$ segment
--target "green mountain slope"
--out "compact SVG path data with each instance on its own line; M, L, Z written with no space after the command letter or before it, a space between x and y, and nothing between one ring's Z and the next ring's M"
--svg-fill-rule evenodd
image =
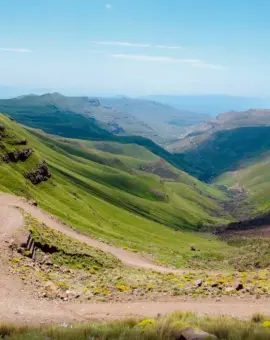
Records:
M215 179L215 183L221 185L225 185L231 188L242 188L246 192L246 196L240 205L240 209L243 210L249 209L249 213L256 215L261 215L265 213L269 213L270 209L270 156L268 152L260 157L257 157L250 160L238 170L230 172L226 172L219 177Z
M204 252L217 251L221 245L218 241L209 242L206 238L190 232L203 224L220 224L231 218L222 209L217 202L226 200L223 194L216 189L200 182L155 156L140 146L131 147L123 144L112 144L115 153L100 150L100 143L65 139L49 136L31 129L27 131L17 123L1 115L0 124L2 123L0 157L0 190L13 193L37 200L40 206L65 222L93 236L124 246L153 254L159 260L165 259L172 264L181 265L185 262L183 254L188 251L190 244L199 244L203 256ZM29 173L39 175L41 160L45 160L52 177L47 177L37 185L30 183ZM3 160L9 152L17 152L33 147L33 152L27 158L16 162ZM160 177L165 170L165 178ZM177 259L172 254L179 254ZM136 156L144 154L141 159ZM171 178L166 178L170 174Z
M247 127L245 128L241 128L219 131L210 136L195 147L186 151L181 155L183 168L189 171L193 175L202 180L209 181L225 172L239 169L243 163L254 157L258 157L270 149L270 127ZM185 163L189 164L189 168L185 168Z
M0 110L8 114L18 122L33 128L41 129L47 133L69 138L76 138L94 141L107 141L128 144L137 144L142 146L159 157L163 158L174 166L181 169L186 168L181 157L173 155L157 144L151 139L136 135L130 136L121 136L115 135L104 129L96 119L88 116L89 110L93 113L94 110L101 110L99 103L86 97L66 97L56 93L54 94L48 94L40 96L32 95L20 97L8 100L0 100Z

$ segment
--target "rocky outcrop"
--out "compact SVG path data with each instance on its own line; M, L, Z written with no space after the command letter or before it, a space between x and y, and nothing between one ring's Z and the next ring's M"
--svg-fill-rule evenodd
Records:
M42 161L36 170L32 170L24 176L32 182L32 184L36 185L42 182L46 181L52 176L47 166L45 161Z
M18 140L20 139L16 140L15 140L9 143L9 144L14 145L27 145L27 140L25 139Z
M12 151L7 152L5 156L3 158L4 161L8 163L9 162L18 163L16 162L21 161L23 162L27 160L33 152L33 150L32 148L28 148L26 149L19 149Z
M5 130L5 126L1 124L0 125L0 132L6 131Z

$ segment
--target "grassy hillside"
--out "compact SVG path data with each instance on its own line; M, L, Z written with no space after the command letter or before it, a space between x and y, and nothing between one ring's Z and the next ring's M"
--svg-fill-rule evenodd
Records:
M225 172L239 169L243 163L255 157L258 157L266 152L270 149L270 127L265 126L261 127L250 127L219 131L210 136L199 144L181 154L183 161L183 168L187 170L193 175L204 181L209 181ZM190 165L188 169L187 169L185 163Z
M223 223L228 217L216 202L225 199L221 192L209 186L198 181L163 161L160 165L155 165L154 172L142 170L145 164L156 163L157 156L153 155L149 156L149 151L139 146L132 147L121 144L112 144L117 153L110 153L100 150L100 143L74 140L67 140L52 138L40 132L27 131L21 126L1 114L0 123L6 128L1 133L1 145L0 154L2 159L10 148L17 150L32 147L34 151L27 160L7 163L1 160L0 167L0 190L13 193L37 200L40 206L65 222L95 237L103 239L121 246L153 254L156 259L180 266L184 264L187 258L194 256L189 250L191 244L198 244L201 250L200 257L217 250L221 248L221 243L215 240L210 241L206 238L190 232L203 224ZM51 179L34 186L29 180L25 178L25 174L37 168L41 160L45 160L52 175ZM156 172L160 167L174 173L178 178L172 182L161 178ZM18 145L18 140L27 139L27 146ZM144 154L144 158L140 159L133 156Z
M247 194L247 196L240 206L243 210L243 206L249 203L249 207L253 207L253 214L262 214L270 212L270 194L269 196L270 188L270 157L269 152L259 158L258 157L250 160L240 169L236 171L227 172L216 179L214 183L221 185L226 185L229 187L242 187Z

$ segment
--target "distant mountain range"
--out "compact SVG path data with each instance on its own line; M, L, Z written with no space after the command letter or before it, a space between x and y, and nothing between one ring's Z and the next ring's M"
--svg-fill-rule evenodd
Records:
M44 129L46 124L46 132L58 134L67 133L67 128L72 135L72 132L67 125L64 132L59 130L64 130L64 125L68 124L78 129L80 123L83 131L78 132L79 138L85 138L89 128L88 138L97 139L101 136L111 134L123 136L140 136L151 139L160 144L164 144L167 140L171 140L186 132L189 127L200 123L208 119L209 116L179 110L170 106L148 100L134 99L123 97L108 98L74 97L70 97L57 93L47 93L42 95L38 95L32 94L9 99L4 99L0 100L0 111L13 115L15 119L25 124L35 127ZM48 128L49 123L54 124ZM73 137L71 134L67 137ZM58 128L55 127L59 123Z
M195 112L202 113L206 113L215 116L223 112L233 111L244 111L253 108L259 109L270 108L270 97L265 98L255 97L236 96L224 95L157 95L152 95L145 98L151 100L155 100L162 103L173 106L180 110L189 110Z
M201 114L187 110L180 110L172 106L155 101L146 99L134 99L126 97L101 98L99 100L102 106L108 109L113 109L118 112L123 112L128 115L131 115L140 121L145 123L156 131L158 135L164 139L170 139L177 138L185 133L189 127L199 124L210 119L209 114Z

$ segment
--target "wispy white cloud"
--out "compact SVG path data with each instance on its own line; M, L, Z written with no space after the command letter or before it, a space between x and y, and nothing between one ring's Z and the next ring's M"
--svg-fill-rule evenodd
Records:
M150 48L171 49L181 49L184 48L180 46L166 45L155 44L143 43L124 42L118 41L92 41L91 43L98 45L105 45L127 47L131 47Z
M200 62L200 60L194 59L184 59L172 57L162 56L152 56L146 55L126 54L113 54L111 55L115 58L120 58L136 60L148 61L165 62L176 62L195 63Z
M220 65L210 64L198 59L189 59L179 58L164 56L153 56L145 55L125 54L112 54L111 56L115 58L119 58L132 60L143 61L155 62L172 63L181 63L188 64L194 67L203 68L221 69L224 68Z
M111 9L112 7L112 5L110 4L106 4L105 7L107 9Z
M32 50L25 48L1 48L0 46L0 51L5 52L21 53L28 53L32 52Z

